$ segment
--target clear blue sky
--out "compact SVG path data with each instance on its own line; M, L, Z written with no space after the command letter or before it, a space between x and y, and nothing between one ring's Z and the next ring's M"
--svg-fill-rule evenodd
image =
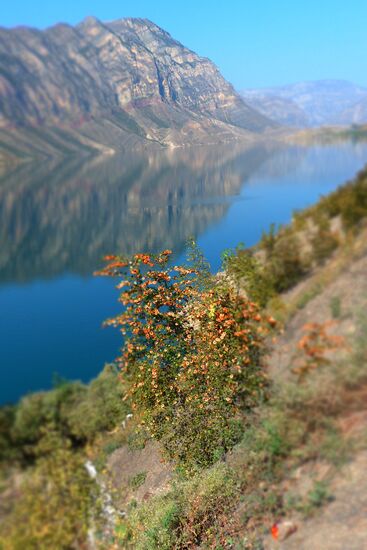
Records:
M0 25L8 27L26 25L43 28L61 21L75 24L88 15L93 15L104 21L130 16L147 17L165 29L175 38L198 53L213 60L225 76L238 88L278 85L297 81L327 78L343 78L367 86L367 0L183 0L179 1L151 0L3 0L0 12Z

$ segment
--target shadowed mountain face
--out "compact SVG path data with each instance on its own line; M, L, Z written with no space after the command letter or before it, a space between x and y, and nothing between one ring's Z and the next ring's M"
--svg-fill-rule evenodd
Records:
M183 248L188 237L202 234L209 225L223 218L229 205L223 198L238 194L245 180L279 149L279 145L262 145L246 147L234 144L221 147L216 146L152 152L140 155L115 156L109 159L97 157L86 162L76 158L61 162L39 163L23 163L0 179L0 283L28 281L38 278L52 277L67 272L90 275L100 264L101 258L107 253L134 253L140 251L154 251L169 247L177 252Z
M284 125L298 127L303 127L339 124L347 125L354 124L361 124L367 122L367 89L349 82L341 80L321 80L312 82L302 82L286 86L272 88L243 90L241 94L247 103L267 116Z
M128 140L139 141L143 139L168 145L198 142L221 141L262 131L275 126L268 119L247 105L220 73L212 62L199 56L175 40L166 32L147 19L125 19L104 23L94 18L88 18L75 27L61 23L44 31L28 28L0 29L0 125L5 131L4 143L11 139L11 131L22 126L25 146L32 144L32 133L46 126L51 133L56 128L72 132L74 139L86 147L103 146L117 150ZM56 148L60 137L52 135ZM67 148L67 139L62 143Z

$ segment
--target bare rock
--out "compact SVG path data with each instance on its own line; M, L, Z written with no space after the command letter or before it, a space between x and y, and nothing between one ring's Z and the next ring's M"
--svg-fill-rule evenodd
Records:
M139 502L146 500L153 496L166 490L169 486L172 476L173 470L171 465L167 462L163 460L159 447L155 442L149 441L143 449L132 449L127 445L125 445L111 454L107 463L107 476L111 490L118 500L118 507L121 509L125 507L127 503L133 499Z

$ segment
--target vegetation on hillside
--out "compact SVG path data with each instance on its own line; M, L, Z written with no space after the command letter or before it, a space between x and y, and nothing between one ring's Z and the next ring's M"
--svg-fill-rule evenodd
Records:
M121 278L118 288L124 289L119 299L125 307L124 312L107 323L121 328L124 339L123 354L118 360L124 378L129 381L129 396L132 402L132 410L136 412L148 434L162 443L168 457L187 467L206 466L217 460L238 441L241 431L241 415L256 406L264 393L266 382L262 369L263 339L273 321L262 316L256 303L239 295L225 277L215 280L199 253L193 266L169 266L170 250L157 255L137 254L131 260L109 255L108 264L101 274Z
M7 406L0 409L0 459L5 462L11 458L25 464L32 462L39 453L39 447L47 432L49 427L63 438L69 441L76 448L93 442L99 433L113 428L124 419L129 410L127 405L122 400L125 393L123 382L119 380L116 368L109 364L94 381L88 385L63 381L59 382L56 388L50 391L34 393L26 396L15 406Z
M367 169L365 168L351 181L339 187L336 191L322 198L316 205L295 213L291 224L276 229L273 224L269 231L264 233L258 245L252 249L239 248L232 253L227 253L225 257L227 269L237 282L253 293L255 287L256 299L263 305L277 294L288 290L321 265L339 248L350 243L367 217Z
M338 359L329 360L335 350L347 349L344 341L330 332L332 324L309 323L294 350L293 372L281 382L271 382L265 363L275 323L268 310L275 311L280 292L287 291L355 239L367 218L367 170L310 209L295 214L293 224L265 234L255 250L240 249L224 254L223 272L214 277L199 251L193 247L187 266L172 266L169 250L157 255L139 254L129 258L108 256L102 275L118 277L122 312L107 323L120 329L124 338L121 356L89 385L61 382L51 391L26 396L16 405L0 409L1 492L7 499L0 507L0 549L49 548L61 549L84 548L92 535L99 548L135 548L143 550L202 548L261 548L261 538L274 522L292 509L309 516L328 498L327 487L316 485L306 494L291 494L282 487L282 479L294 468L318 456L334 464L354 449L350 441L344 449L337 418L345 411L345 394L351 403L356 388L365 383L366 323L362 317L346 359L341 352ZM131 500L124 516L117 517L111 530L105 531L101 487L88 475L85 462L91 457L102 475L108 455L123 444L142 446L151 438L159 442L163 458L175 466L174 478L164 491L140 502ZM334 323L342 316L341 303L335 299L329 304ZM147 473L139 472L129 484L132 492L144 483ZM127 429L125 419L132 412L134 417Z
M0 549L15 550L24 548L45 550L51 548L60 549L84 547L92 511L99 507L95 484L88 475L85 466L87 447L95 444L101 434L112 429L124 419L129 409L123 401L124 387L114 366L106 366L100 375L88 385L60 381L54 390L27 395L15 406L7 406L0 409L0 488L6 492L6 502L0 506Z

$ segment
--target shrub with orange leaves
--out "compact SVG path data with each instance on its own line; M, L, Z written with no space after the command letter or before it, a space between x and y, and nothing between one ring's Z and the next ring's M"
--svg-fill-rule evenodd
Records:
M261 363L264 350L264 338L273 320L263 319L257 304L240 296L223 280L207 279L203 285L200 266L168 266L171 252L167 250L157 255L138 254L129 259L113 256L107 258L107 266L98 274L122 278L117 288L123 289L119 299L125 310L107 323L121 329L124 339L122 354L118 359L124 378L129 381L132 406L151 436L161 441L169 457L187 466L200 465L204 466L213 462L237 441L241 432L240 413L254 407L265 390L266 380Z
M323 365L329 364L330 360L327 356L328 353L345 347L345 341L342 336L331 334L327 331L337 322L333 321L327 321L323 323L308 323L303 326L303 330L305 333L298 342L297 347L301 355L297 355L298 363L292 370L293 373L298 375L299 379L301 380L312 371Z

